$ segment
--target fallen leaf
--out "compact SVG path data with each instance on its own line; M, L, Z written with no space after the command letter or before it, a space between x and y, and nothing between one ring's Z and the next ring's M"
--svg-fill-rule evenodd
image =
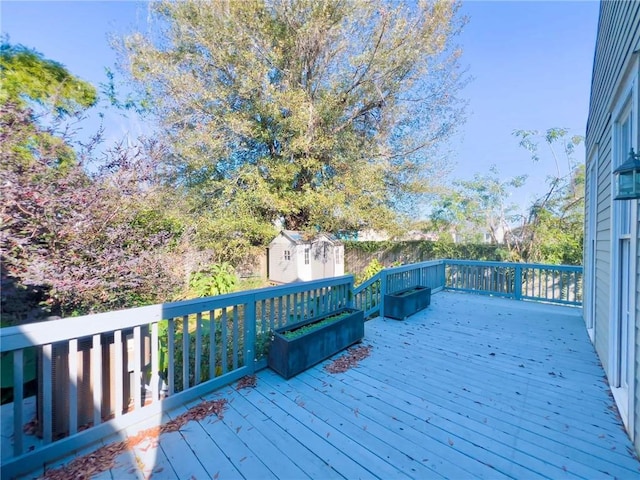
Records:
M257 379L256 375L246 375L239 380L236 385L236 390L238 390L246 388L255 388L257 385Z
M104 446L89 454L76 458L63 467L45 472L41 480L66 480L70 478L77 479L87 478L87 472L90 470L96 474L109 470L115 466L115 458L123 452L134 448L146 441L150 443L140 450L146 451L151 447L156 447L161 433L177 431L188 422L193 420L198 421L214 414L221 419L227 402L225 398L220 400L204 401L163 425L154 427L144 430L133 436L123 441L117 442ZM139 465L140 470L144 470L144 465ZM129 473L136 473L134 469Z
M368 357L370 354L372 347L369 345L349 348L346 353L329 364L324 367L326 371L333 374L338 373L342 373L358 365L358 362Z

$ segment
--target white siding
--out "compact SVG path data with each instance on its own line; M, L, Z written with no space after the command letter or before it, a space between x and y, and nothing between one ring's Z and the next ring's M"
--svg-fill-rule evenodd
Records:
M283 236L280 235L269 244L269 280L281 283L289 283L297 280L298 276L296 254L296 245ZM285 253L289 252L291 260L286 260Z
M635 444L636 450L640 455L640 326L639 322L640 316L640 255L636 255L636 303L635 342L636 346L635 351L635 390L634 394L635 434ZM637 231L636 244L640 249L640 213L637 224ZM638 210L640 212L640 204Z

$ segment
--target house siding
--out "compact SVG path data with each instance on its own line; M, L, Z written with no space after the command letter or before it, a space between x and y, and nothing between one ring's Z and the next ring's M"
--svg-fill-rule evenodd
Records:
M629 67L634 60L632 53L640 48L640 1L603 1L600 5L600 13L593 67L588 121L586 132L587 172L590 166L589 161L595 159L597 171L597 197L595 225L595 258L589 260L595 262L594 307L594 344L605 369L609 373L611 307L613 300L611 291L612 279L612 213L612 141L614 120L612 110L620 100L617 96L628 74L637 75L637 70L629 73ZM635 279L635 312L634 391L630 392L633 399L633 407L630 411L634 431L630 432L635 441L635 448L640 453L640 327L637 322L640 317L640 259L636 248L632 267L636 271L631 273ZM632 237L640 241L638 218ZM590 198L589 184L584 198ZM590 238L586 238L585 245L589 244ZM587 212L587 219L594 212ZM634 105L636 112L640 106ZM597 150L597 155L592 154Z
M640 368L640 326L638 322L640 318L640 255L636 254L636 285L635 336L635 366L634 370L636 376L634 398L634 409L635 419L634 428L635 430L634 435L636 451L640 454ZM636 248L640 248L640 218L637 218L637 225Z

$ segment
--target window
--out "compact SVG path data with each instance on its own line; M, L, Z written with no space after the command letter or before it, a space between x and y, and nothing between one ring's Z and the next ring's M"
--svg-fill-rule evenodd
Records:
M339 247L335 247L335 254L336 264L342 264L343 260L342 256L343 254L343 250Z
M304 264L307 265L310 263L310 252L309 248L305 248L304 251Z
M285 250L284 253L284 260L289 261L291 260L291 251L289 250Z

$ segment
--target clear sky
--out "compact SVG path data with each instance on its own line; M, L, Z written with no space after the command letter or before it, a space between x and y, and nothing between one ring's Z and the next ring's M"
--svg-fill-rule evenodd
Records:
M531 175L526 187L514 201L524 204L536 193L542 193L545 176L554 172L552 158L545 156L535 165L512 134L515 129L546 129L552 127L565 127L577 134L585 133L599 4L595 1L570 1L560 2L538 1L465 1L462 10L470 19L458 41L463 50L462 64L467 66L473 79L461 94L469 101L467 120L449 146L451 152L450 161L456 165L451 178L470 178L475 173L484 173L495 163L505 178L525 173ZM11 42L24 44L63 64L74 74L97 85L106 80L104 69L114 65L117 57L109 45L110 36L145 28L146 8L144 2L114 1L4 1L0 2L0 26L3 34L8 34ZM128 132L134 137L142 128L137 122L111 113L104 120L108 138L117 138ZM584 151L580 149L576 154L583 160Z

